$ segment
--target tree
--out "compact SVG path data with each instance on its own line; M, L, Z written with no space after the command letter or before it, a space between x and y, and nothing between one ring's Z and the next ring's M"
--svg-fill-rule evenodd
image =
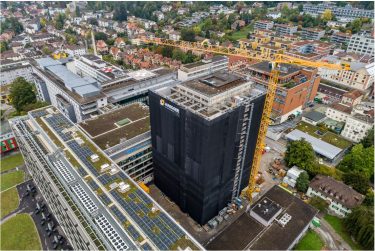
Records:
M194 42L196 41L195 38L195 34L193 30L189 29L184 29L182 30L181 31L181 40Z
M343 174L343 179L344 183L350 186L351 186L357 191L362 194L366 194L367 191L369 187L369 182L368 178L365 174L355 171L353 172L348 172Z
M372 129L367 132L366 137L362 139L360 143L366 148L373 146L374 146L374 126Z
M115 9L113 16L113 19L119 21L126 21L127 19L127 10L124 4L122 3L119 4L121 5L116 8Z
M207 30L205 36L206 38L210 39L210 32L211 31Z
M95 40L98 41L98 40L102 40L106 41L108 38L107 34L102 32L98 32L93 36L95 36Z
M344 224L347 231L353 236L355 240L365 248L365 250L373 250L374 244L374 221L373 223L374 215L374 207L360 206L352 210L352 211L344 221Z
M305 193L307 190L309 186L309 174L308 176L307 172L302 172L299 176L296 181L296 187L297 191Z
M285 155L285 160L288 166L290 167L294 165L295 165L302 169L306 171L309 171L313 165L315 161L315 153L310 143L303 139L296 141L288 142L287 149Z
M54 22L54 27L59 30L62 30L63 29L66 17L65 14L61 13L60 13L55 17Z
M374 206L374 192L370 189L366 194L365 198L363 202L363 205L368 206Z
M319 197L315 196L310 199L309 204L316 208L317 209L321 212L325 212L326 208L327 210L328 204L324 199L323 199Z
M42 49L43 54L45 55L49 55L53 52L47 47L49 46L44 46Z
M8 50L8 45L6 41L1 41L0 44L0 53L4 52L4 51Z
M36 96L33 90L33 85L25 80L24 78L20 77L18 77L12 82L10 90L10 95L11 103L18 113L19 112L23 111L24 107L28 105L36 102Z
M322 13L322 17L321 18L326 22L331 21L333 17L332 11L330 9L327 9Z
M241 27L240 27L239 23L237 23L236 30L236 31L240 31Z
M76 6L75 12L75 16L77 17L81 17L81 14L79 6Z
M369 148L364 148L362 144L357 144L352 148L350 153L346 155L343 159L339 164L337 168L344 172L359 172L363 174L369 179L374 176L374 146L368 147Z
M17 35L23 32L24 29L22 25L18 20L18 19L14 17L9 17L11 18L7 18L2 22L0 24L0 33L3 33L4 30L8 30L9 29L15 32Z

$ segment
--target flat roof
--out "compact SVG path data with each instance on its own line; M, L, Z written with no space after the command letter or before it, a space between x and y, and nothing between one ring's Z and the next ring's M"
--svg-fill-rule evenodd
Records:
M259 200L260 201L268 199L276 203L282 208L282 213L276 218L280 218L284 215L287 214L291 216L290 220L284 227L280 226L275 220L270 226L266 227L259 223L246 212L243 214L222 232L212 241L206 246L206 249L211 250L242 250L246 249L255 250L287 250L305 228L317 213L317 210L291 194L284 189L278 186L274 186L262 196ZM257 205L258 204L253 204L252 211Z
M311 111L309 112L304 115L303 116L307 118L316 122L320 121L321 120L326 117L325 114L315 111Z
M128 140L136 136L144 133L150 131L149 110L147 106L141 103L133 103L110 112L79 123L79 126L85 130L96 144L103 150L116 145L125 140Z
M238 86L246 82L246 80L231 73L227 72L218 72L202 78L189 81L181 84L183 86L184 86L208 96L213 96L221 93Z
M88 137L83 134L79 128L63 115L55 108L50 106L45 108L29 112L29 117L33 117L36 122L47 135L50 140L54 142L53 148L62 147L64 151L70 153L69 163L77 169L77 178L87 185L90 191L97 194L97 196L102 202L103 208L110 216L115 218L122 230L127 232L129 236L134 241L149 245L155 250L167 250L180 248L183 249L189 248L195 250L203 248L155 201L145 192L122 170L97 147L92 142ZM102 164L108 164L111 169L116 167L116 172L113 173L109 170L102 170ZM95 153L98 157L98 161L92 161L90 157ZM122 185L127 188L125 192L121 191Z
M303 138L312 145L313 148L315 152L327 158L332 160L333 159L343 151L343 149L341 149L324 141L314 137L308 134L297 129L295 129L286 135L286 138L293 141L302 139Z
M302 68L293 65L281 64L280 65L280 75L281 77L289 75L294 73L298 73L301 69ZM270 74L272 69L270 68L269 63L270 62L264 61L257 63L248 66L248 67L254 69L252 70L257 70Z

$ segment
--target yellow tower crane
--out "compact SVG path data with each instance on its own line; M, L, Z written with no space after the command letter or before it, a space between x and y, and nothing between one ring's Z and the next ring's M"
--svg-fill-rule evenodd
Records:
M350 66L347 64L336 64L319 61L309 61L294 57L282 54L264 55L261 52L245 48L242 44L240 48L232 47L232 48L215 45L211 45L207 39L202 42L177 41L160 38L152 38L140 37L140 40L144 43L148 43L167 46L175 47L186 50L199 51L209 53L226 55L231 56L235 56L257 61L267 61L272 64L272 68L268 85L266 97L257 139L256 147L252 163L250 175L247 192L247 196L250 202L252 201L252 195L255 190L256 184L256 177L259 171L260 163L265 143L265 139L269 123L278 82L279 72L279 64L289 64L316 68L321 67L334 70L350 70Z

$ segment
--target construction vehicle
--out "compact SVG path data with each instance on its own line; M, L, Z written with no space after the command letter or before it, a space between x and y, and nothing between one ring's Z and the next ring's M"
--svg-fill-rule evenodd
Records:
M249 181L249 185L245 194L251 203L252 197L253 192L258 192L258 189L256 185L256 177L258 173L263 150L265 147L265 139L268 127L271 119L270 117L278 83L278 79L280 72L280 64L288 64L306 67L310 67L315 68L320 67L335 70L350 70L350 64L336 64L320 61L310 61L291 56L278 53L276 54L267 54L265 55L258 51L245 48L242 44L239 48L235 47L225 47L218 45L211 45L207 39L202 42L198 42L178 41L161 38L149 38L141 35L140 41L147 44L154 44L175 47L185 50L197 51L215 54L220 54L230 56L241 57L253 61L266 61L270 63L271 72L266 95L262 117L257 139L256 148L254 154Z

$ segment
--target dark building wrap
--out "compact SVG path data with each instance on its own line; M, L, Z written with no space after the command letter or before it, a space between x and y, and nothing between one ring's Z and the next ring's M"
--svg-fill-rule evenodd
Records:
M239 152L240 134L245 129L241 126L245 110L245 106L239 106L211 120L205 118L165 99L155 92L149 91L151 130L154 167L154 181L157 186L180 207L182 211L187 212L194 220L203 225L214 216L232 200L232 195L236 165ZM240 191L247 186L264 103L265 94L255 97L250 103L250 108L247 112L250 119L250 128L246 128L247 136L247 144L240 182Z

